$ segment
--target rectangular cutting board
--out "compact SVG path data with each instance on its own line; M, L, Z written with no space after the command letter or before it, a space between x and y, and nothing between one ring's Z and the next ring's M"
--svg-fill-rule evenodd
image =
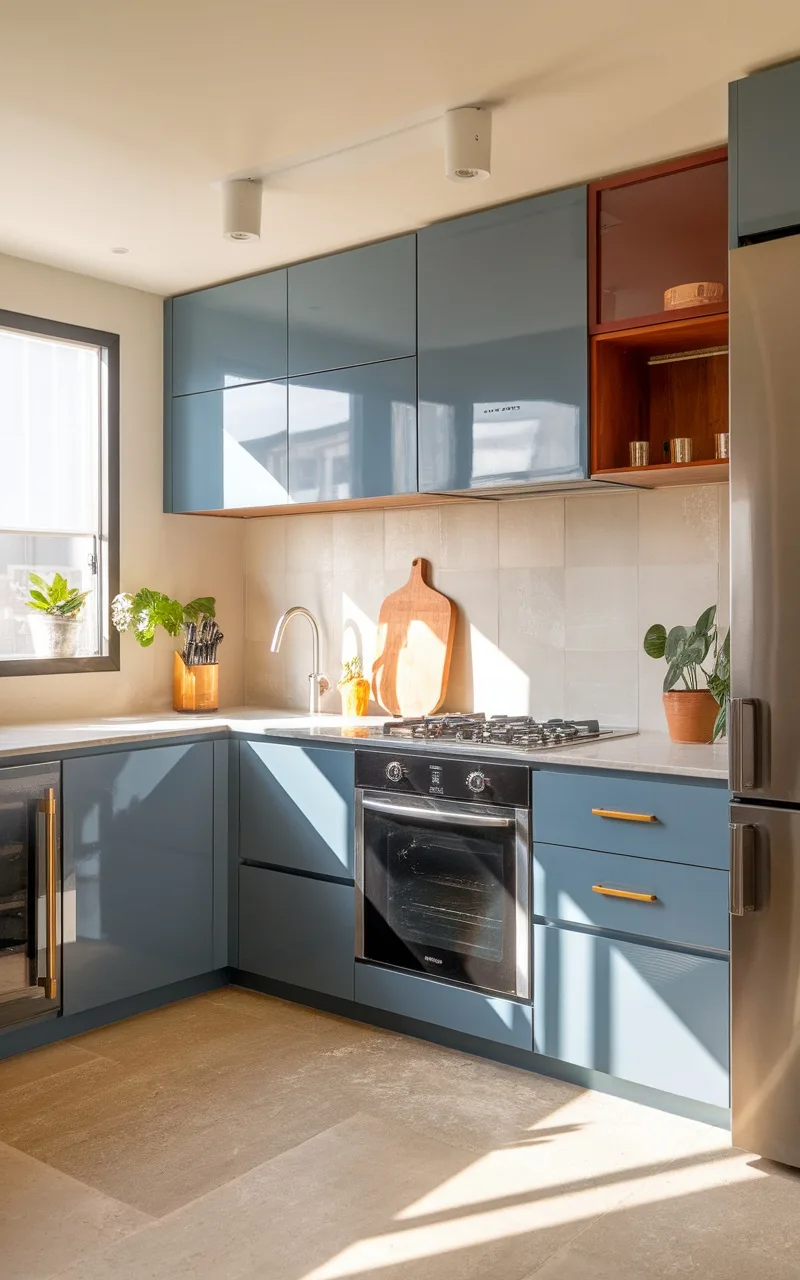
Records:
M376 656L373 666L373 690L375 698L390 714L411 717L430 715L440 707L446 695L458 608L448 598L427 585L425 578L429 566L423 558L413 559L409 581L402 587L385 598L379 614Z

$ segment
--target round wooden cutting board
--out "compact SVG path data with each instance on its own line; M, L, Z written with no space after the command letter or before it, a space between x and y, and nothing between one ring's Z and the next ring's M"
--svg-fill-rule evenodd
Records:
M420 557L413 559L410 577L405 586L387 596L380 608L376 656L373 666L373 691L376 699L390 714L411 717L431 715L442 704L446 693L458 609L448 598L426 584L427 562Z

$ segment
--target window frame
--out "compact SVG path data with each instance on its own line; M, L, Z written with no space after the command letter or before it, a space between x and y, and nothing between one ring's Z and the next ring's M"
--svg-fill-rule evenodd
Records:
M106 449L107 464L104 479L106 484L107 532L106 572L108 587L104 621L108 626L108 653L95 656L51 659L44 658L0 659L0 677L115 671L120 670L120 636L110 621L110 603L119 590L120 545L119 520L120 492L119 439L120 382L119 377L119 335L63 322L0 309L0 328L15 329L20 332L102 348L107 362Z

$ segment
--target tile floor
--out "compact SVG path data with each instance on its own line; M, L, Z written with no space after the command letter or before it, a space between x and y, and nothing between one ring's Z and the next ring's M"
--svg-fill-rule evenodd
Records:
M723 1132L546 1079L230 987L0 1064L0 1275L6 1280L358 1280L632 1280L697 1276L705 1280L796 1280L800 1273L800 1176L730 1148Z

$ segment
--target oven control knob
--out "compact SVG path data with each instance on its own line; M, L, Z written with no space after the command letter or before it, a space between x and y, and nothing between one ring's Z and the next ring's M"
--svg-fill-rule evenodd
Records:
M477 770L468 774L466 781L468 787L473 793L478 794L482 793L486 787L488 779L481 771Z
M388 780L395 783L400 782L404 775L404 769L399 761L390 761L385 768L385 775Z

